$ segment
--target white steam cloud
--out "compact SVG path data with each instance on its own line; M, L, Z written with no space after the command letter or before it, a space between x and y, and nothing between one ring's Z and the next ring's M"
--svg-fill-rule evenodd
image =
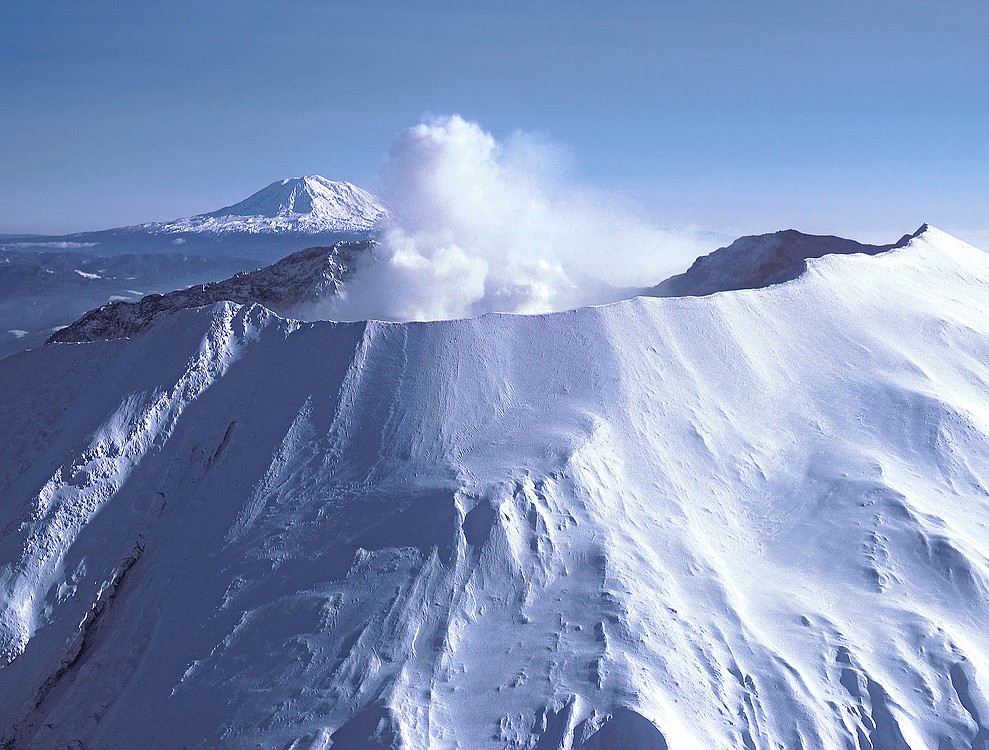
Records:
M711 234L661 230L644 221L633 206L610 193L574 184L567 177L562 150L532 135L520 134L500 143L476 124L455 116L424 123L401 133L392 146L381 175L381 194L392 215L372 260L359 269L330 310L322 310L323 316L341 319L431 320L473 316L489 312L541 313L618 300L681 270L691 259L718 246Z

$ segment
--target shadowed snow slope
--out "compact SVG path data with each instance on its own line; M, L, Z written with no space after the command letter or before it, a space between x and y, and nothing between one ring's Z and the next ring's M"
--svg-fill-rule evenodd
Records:
M0 360L0 665L0 734L12 747L523 748L960 750L986 747L989 726L989 263L985 255L931 228L902 247L879 255L827 255L790 283L697 298L644 298L546 316L496 316L423 324L293 322L258 307L224 303L169 315L140 338L48 347Z

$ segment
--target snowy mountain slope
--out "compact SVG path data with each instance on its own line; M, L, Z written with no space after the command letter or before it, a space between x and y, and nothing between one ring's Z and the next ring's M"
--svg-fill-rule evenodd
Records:
M857 748L985 748L989 730L989 496L989 263L984 254L929 228L897 251L812 259L804 276L772 287L693 298L645 298L546 316L497 316L423 324L292 322L260 307L228 304L177 312L133 339L53 346L0 360L0 530L0 733L11 747L532 748Z
M342 242L329 247L314 247L297 252L268 267L251 272L241 272L226 280L195 286L165 294L149 295L138 301L115 301L91 311L72 324L53 333L48 342L78 342L130 337L146 331L165 317L178 311L228 301L243 304L259 303L272 310L283 313L301 304L316 303L337 293L353 271L358 256L372 247L372 242Z
M911 235L906 235L892 245L869 245L838 237L809 235L793 230L786 230L770 234L741 237L728 246L696 259L687 271L667 279L643 293L649 296L702 296L720 291L760 288L795 279L807 269L806 260L832 254L846 254L861 253L873 255L903 246L911 239L925 232L929 228L925 225Z
M308 175L274 182L241 202L208 213L169 222L144 224L137 227L153 233L173 234L178 233L283 233L290 232L316 234L351 231L365 232L372 230L377 223L386 216L386 210L374 196L349 182L329 180L319 175Z

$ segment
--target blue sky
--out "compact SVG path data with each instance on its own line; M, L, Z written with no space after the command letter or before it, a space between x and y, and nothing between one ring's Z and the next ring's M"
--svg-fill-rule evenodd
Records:
M911 0L856 2L530 2L132 2L4 0L0 10L0 232L69 232L193 214L234 202L277 178L314 172L373 188L377 170L395 134L431 114L459 114L501 137L519 129L543 133L567 146L577 180L629 194L660 224L756 233L787 227L879 240L892 239L926 221L973 240L989 239L989 3Z

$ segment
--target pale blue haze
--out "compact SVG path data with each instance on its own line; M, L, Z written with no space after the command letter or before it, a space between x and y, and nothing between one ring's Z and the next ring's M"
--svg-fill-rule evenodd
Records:
M567 145L577 179L635 197L663 225L765 232L785 227L886 241L927 221L972 240L989 236L989 5L984 2L573 2L149 3L4 0L0 8L0 232L69 232L189 215L232 203L277 178L314 172L373 188L376 171L394 135L430 113L458 113L502 137L517 129L543 132Z

